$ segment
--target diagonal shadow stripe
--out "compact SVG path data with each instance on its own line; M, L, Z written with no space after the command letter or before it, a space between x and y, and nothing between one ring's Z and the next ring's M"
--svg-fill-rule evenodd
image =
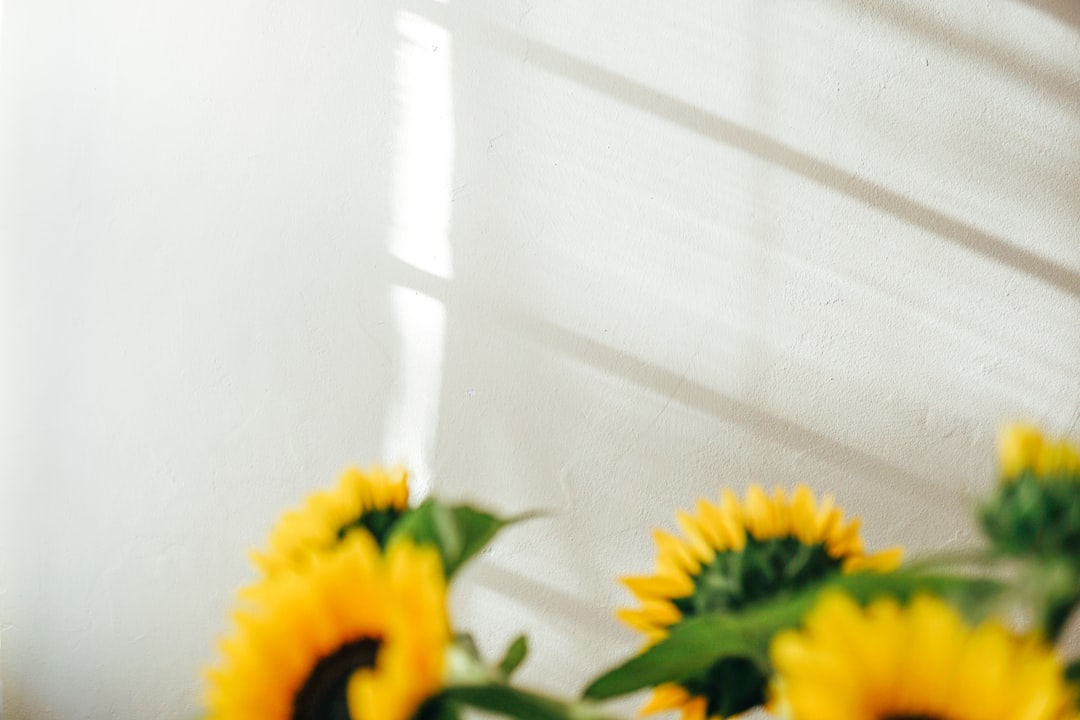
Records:
M575 82L591 90L631 104L711 140L732 146L841 193L969 250L1025 273L1074 297L1080 298L1080 272L1057 264L942 212L917 202L883 186L854 176L850 172L777 141L764 134L707 112L689 103L583 60L551 46L503 31L509 44L530 63Z
M950 504L958 502L957 494L897 465L817 431L795 423L757 405L751 404L591 338L559 326L524 310L502 308L500 312L502 322L509 331L525 335L529 340L567 356L670 398L685 406L741 426L761 437L829 464L855 470L867 477L885 481L898 488L922 488L926 495Z

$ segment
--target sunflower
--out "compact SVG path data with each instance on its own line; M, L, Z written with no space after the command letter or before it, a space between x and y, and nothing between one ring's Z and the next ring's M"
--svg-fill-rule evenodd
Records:
M800 485L790 497L779 487L770 498L759 485L750 487L744 502L725 489L718 504L699 499L695 514L680 511L676 516L683 538L658 530L653 534L659 550L654 575L624 578L623 582L641 602L640 608L618 610L619 619L645 635L650 645L666 637L671 627L685 618L715 612L736 611L789 590L795 590L839 572L859 570L890 570L899 563L899 549L871 555L864 554L857 520L845 521L830 497L819 503L808 488ZM684 720L701 720L738 713L764 703L767 678L758 664L747 658L728 658L717 663L706 674L680 683L659 685L641 713L646 714L681 707Z
M1076 720L1074 691L1064 678L1063 666L1051 647L1037 636L1016 636L995 620L969 627L955 609L939 598L922 594L903 607L891 598L877 600L864 609L841 593L827 593L806 617L803 629L779 632L771 644L771 657L777 676L774 685L781 714L790 720L895 720L902 718L937 720Z
M331 547L354 529L363 528L369 531L382 545L395 522L408 506L407 472L402 468L386 469L376 466L363 471L351 467L343 473L336 488L315 493L309 497L303 507L286 513L271 534L268 553L252 552L252 560L267 577L304 560L313 553Z
M1024 425L1014 425L1005 429L998 438L998 460L1001 483L981 509L979 519L996 550L1011 555L1058 556L1075 560L1080 548L1080 450L1063 440L1049 440L1036 428Z
M236 630L222 642L223 663L209 672L208 720L408 720L425 700L440 689L450 635L445 603L446 586L437 550L396 541L383 554L368 532L355 532L329 551L313 556L309 562L256 584L243 595L246 607L234 615Z

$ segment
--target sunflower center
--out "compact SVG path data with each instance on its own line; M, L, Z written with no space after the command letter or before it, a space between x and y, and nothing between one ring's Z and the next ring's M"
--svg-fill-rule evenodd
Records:
M764 540L749 538L743 550L717 552L713 560L702 568L693 578L694 589L690 595L672 601L685 617L719 611L731 611L774 597L783 591L794 591L839 571L843 560L830 556L824 544L807 545L791 536Z
M398 509L391 507L375 508L367 510L354 520L342 526L337 532L337 540L342 540L350 532L355 529L362 528L370 532L380 547L384 547L392 528L402 514Z
M375 667L380 640L372 638L365 638L343 645L331 654L319 660L294 699L291 720L351 720L348 705L347 692L348 682L353 673L358 669Z

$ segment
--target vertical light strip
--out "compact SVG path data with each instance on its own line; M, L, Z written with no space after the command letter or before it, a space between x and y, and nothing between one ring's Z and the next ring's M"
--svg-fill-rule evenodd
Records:
M445 29L414 13L400 11L395 19L400 42L396 62L397 72L396 95L398 106L396 143L393 154L392 221L388 251L407 264L448 280L452 275L451 250L448 236L454 147L450 66L451 58L450 37Z
M391 221L387 250L392 256L430 275L450 281L452 274L452 257L449 232L454 143L452 104L450 36L445 29L414 13L400 11L395 19L399 42L396 64L397 133L393 156ZM442 303L408 287L394 286L390 298L399 339L397 368L388 407L383 444L383 458L404 463L412 470L412 492L421 497L429 491L437 429L443 367L446 313Z

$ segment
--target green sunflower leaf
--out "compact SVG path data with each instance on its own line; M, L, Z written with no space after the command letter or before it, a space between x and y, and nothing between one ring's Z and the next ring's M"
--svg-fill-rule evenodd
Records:
M824 589L836 589L847 593L863 604L883 595L893 596L903 601L922 591L943 597L973 616L984 612L989 599L997 597L1003 588L1002 584L993 580L952 575L932 575L900 571L892 573L859 573L841 576L794 593L752 606L741 611L712 613L686 619L673 626L667 638L649 648L640 655L601 675L586 688L584 696L591 699L603 700L668 682L683 682L701 676L723 660L749 660L765 671L769 670L768 649L773 636L783 629L796 627Z
M528 642L525 635L519 635L508 647L502 659L499 664L499 670L503 677L508 679L526 658L528 651Z
M525 515L508 518L502 518L482 510L467 505L447 506L432 497L401 517L394 525L391 539L401 536L409 537L419 543L429 543L435 545L441 555L447 577L451 577L465 562L475 555L504 527L533 516Z
M607 699L664 683L683 680L705 672L716 663L725 658L761 656L763 645L780 624L765 623L753 617L756 611L738 613L719 613L691 618L676 625L667 638L636 657L599 677L586 688L584 697L596 700ZM794 622L798 621L799 614L793 612Z

